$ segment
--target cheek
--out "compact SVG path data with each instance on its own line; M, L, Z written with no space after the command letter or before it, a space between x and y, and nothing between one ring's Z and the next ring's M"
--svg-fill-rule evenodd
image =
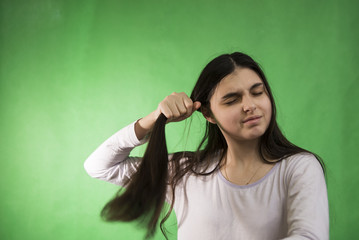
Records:
M228 127L232 125L237 124L239 117L238 117L240 114L240 109L235 108L219 109L214 108L213 111L214 114L218 122L223 126L228 126Z
M269 98L265 108L265 112L267 116L266 118L268 122L269 122L272 116L272 106L270 101Z
M240 108L231 108L233 109L228 109L228 111L224 112L223 111L222 123L229 127L233 127L238 126L238 124L242 121L243 115Z

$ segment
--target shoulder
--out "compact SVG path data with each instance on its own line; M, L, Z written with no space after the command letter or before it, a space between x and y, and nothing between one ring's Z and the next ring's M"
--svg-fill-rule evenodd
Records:
M301 152L303 153L298 153L285 158L281 161L289 168L298 168L302 169L310 167L311 168L318 168L322 169L321 163L320 162L314 154L306 152Z
M294 155L287 157L282 160L280 164L282 169L285 171L285 175L287 182L295 181L299 178L305 177L313 180L316 178L320 178L320 179L324 178L324 172L322 166L320 162L316 157L316 156L310 153L305 152L301 153L295 154Z

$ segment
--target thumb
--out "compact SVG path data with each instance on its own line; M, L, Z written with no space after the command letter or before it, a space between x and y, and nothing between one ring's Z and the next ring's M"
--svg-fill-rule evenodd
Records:
M199 109L201 105L201 102L197 101L195 101L193 105L193 111L195 111Z

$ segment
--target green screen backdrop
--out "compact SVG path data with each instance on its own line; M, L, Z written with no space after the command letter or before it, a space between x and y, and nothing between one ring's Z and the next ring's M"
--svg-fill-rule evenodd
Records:
M282 0L277 1L221 0L204 0L102 1L98 0L76 1L52 0L0 0L0 168L1 172L0 191L0 239L112 239L141 239L145 233L133 223L105 223L99 217L100 210L119 188L115 185L90 178L83 168L84 161L103 141L121 128L153 111L164 97L175 91L190 93L200 72L208 61L220 54L242 50L260 63L272 87L278 108L278 121L286 136L296 144L320 155L327 165L331 224L331 239L354 239L358 237L358 147L358 59L358 1ZM196 113L191 122L171 123L166 127L169 151L193 150L203 132L203 118ZM173 213L166 227L172 232L169 239L176 239L176 221ZM145 148L141 147L132 152L133 156L143 154ZM159 232L154 239L164 239Z

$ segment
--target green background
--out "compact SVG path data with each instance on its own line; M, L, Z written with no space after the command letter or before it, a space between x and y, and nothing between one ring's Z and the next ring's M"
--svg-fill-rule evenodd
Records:
M331 239L353 239L358 236L358 166L357 162L358 124L358 41L358 3L354 1L318 1L308 0L256 1L242 0L220 1L200 0L110 1L90 0L86 1L40 0L25 1L1 0L0 11L0 154L1 179L0 184L0 239L141 239L145 233L133 224L103 223L98 215L101 209L117 190L117 186L90 178L83 168L84 161L103 141L121 128L154 110L162 99L174 91L190 93L200 72L208 61L220 54L241 50L250 55L261 64L272 87L278 107L278 121L285 134L291 141L320 155L327 164L331 222ZM203 118L198 114L193 117L190 133L184 133L185 123L172 123L167 126L169 151L193 149L203 129ZM173 214L167 225L173 233L171 239L176 239L175 218ZM140 155L145 151L143 146L131 154ZM154 239L163 239L160 233Z

